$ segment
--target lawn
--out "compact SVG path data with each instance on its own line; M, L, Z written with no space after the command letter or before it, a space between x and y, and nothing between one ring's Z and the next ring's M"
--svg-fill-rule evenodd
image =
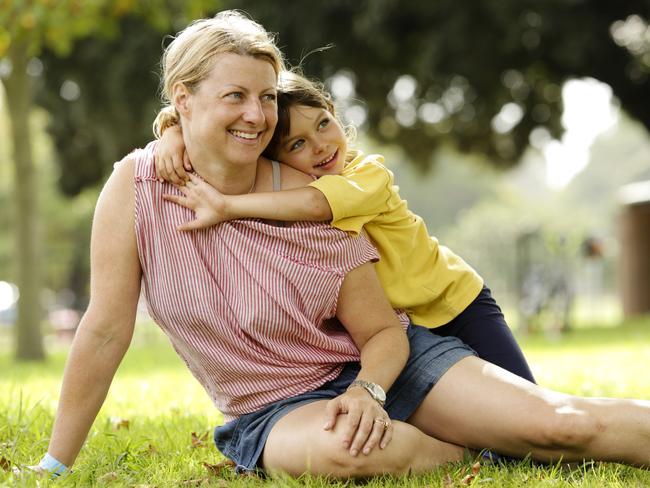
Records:
M65 347L54 344L50 346L51 354L46 365L14 364L7 353L0 353L0 486L136 486L143 487L210 486L303 486L346 485L350 483L328 483L323 479L280 480L266 481L255 478L238 478L228 469L219 470L218 463L223 460L211 443L211 428L222 420L198 385L189 374L166 341L152 324L138 324L135 340L114 381L109 397L93 427L72 474L53 483L30 476L15 477L11 470L14 466L35 463L46 448L53 418L66 351ZM598 396L626 396L650 399L650 378L646 372L650 361L650 319L629 322L617 328L584 328L559 340L531 337L523 341L525 351L541 384L573 393ZM526 462L504 467L482 465L473 467L473 461L446 466L427 476L371 480L363 486L445 486L513 487L526 486L554 487L650 486L650 472L613 464L599 463L569 468L563 466L537 467Z

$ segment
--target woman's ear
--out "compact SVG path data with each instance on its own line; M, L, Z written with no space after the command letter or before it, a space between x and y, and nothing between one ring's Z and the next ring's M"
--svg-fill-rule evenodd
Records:
M173 85L172 92L172 101L178 113L186 118L188 118L190 111L190 93L186 85L182 82L178 82Z

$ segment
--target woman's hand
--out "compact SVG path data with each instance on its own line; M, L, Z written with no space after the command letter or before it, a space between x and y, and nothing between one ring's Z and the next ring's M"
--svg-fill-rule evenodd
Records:
M166 194L162 197L168 201L178 204L195 212L195 219L177 227L178 231L187 231L201 229L209 227L233 218L228 213L227 197L222 194L212 186L193 174L188 174L188 180L184 186L177 186L178 190L184 195L182 196Z
M323 429L328 430L333 429L337 421L342 422L343 434L343 446L355 457L360 451L367 456L375 446L379 445L380 449L384 449L391 440L393 432L393 426L387 413L363 388L355 387L329 401L326 406L326 419ZM346 417L339 418L339 414L347 414Z
M179 186L184 185L189 178L188 171L193 170L187 154L180 126L173 126L164 131L156 148L155 162L156 174L161 180L165 180Z

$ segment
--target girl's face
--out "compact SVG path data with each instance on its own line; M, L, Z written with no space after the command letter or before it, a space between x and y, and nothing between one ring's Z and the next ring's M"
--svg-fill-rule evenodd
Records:
M290 133L282 139L277 157L278 160L298 170L318 177L326 175L333 175L340 174L344 168L347 149L347 142L345 134L338 120L328 111L324 109L300 105L296 105L289 108L290 120Z
M272 137L277 121L276 86L277 82L275 73L270 63L253 57L227 53L216 56L212 70L208 78L199 83L193 92L181 89L180 102L183 110L179 109L184 117L183 132L190 157L194 160L219 161L223 164L233 166L255 162Z

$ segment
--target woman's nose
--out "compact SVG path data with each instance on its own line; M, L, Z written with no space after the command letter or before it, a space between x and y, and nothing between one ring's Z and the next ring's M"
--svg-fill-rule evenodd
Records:
M255 99L251 99L246 105L245 110L243 117L245 121L254 124L259 124L264 123L265 117L260 101Z

